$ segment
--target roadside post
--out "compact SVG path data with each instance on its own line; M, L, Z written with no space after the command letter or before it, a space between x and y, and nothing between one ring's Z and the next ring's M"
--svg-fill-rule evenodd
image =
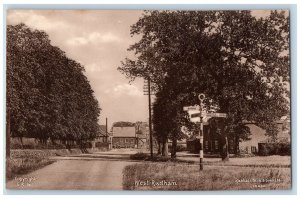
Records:
M204 105L203 103L206 97L204 97L206 96L202 93L198 95L198 98L200 102L199 105L183 107L183 110L188 112L189 113L191 122L198 123L200 124L199 136L196 137L199 138L200 146L199 156L200 158L200 171L204 170L203 169L204 161L203 163L204 157L204 138L203 123L204 117L206 121L207 120L210 118L226 118L228 114L224 113L206 112L203 107ZM199 119L199 120L197 119L198 117Z
M200 101L200 129L199 134L200 146L200 150L199 154L200 158L200 171L204 170L203 169L203 155L204 157L203 148L204 148L203 145L203 102L205 98L205 95L203 94L199 94L198 98Z

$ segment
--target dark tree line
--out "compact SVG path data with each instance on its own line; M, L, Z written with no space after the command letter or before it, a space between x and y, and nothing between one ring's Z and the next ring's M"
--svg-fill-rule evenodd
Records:
M224 119L214 119L210 122L219 129L222 142L222 156L224 160L228 158L227 136L235 136L240 141L247 138L250 130L243 124L245 120L254 122L259 126L266 130L267 134L275 138L278 131L276 123L282 116L289 114L290 107L289 100L290 65L289 60L289 17L285 12L272 11L265 17L255 17L251 11L146 11L143 15L131 28L131 36L140 35L141 39L129 47L129 51L133 51L137 59L126 59L118 69L133 81L136 77L150 78L156 91L156 101L153 108L154 112L153 118L155 135L159 141L164 142L169 138L173 140L173 151L176 146L176 139L180 139L180 126L185 125L196 132L196 126L186 121L186 115L182 110L183 106L199 104L198 93L204 93L207 98L204 102L205 107L208 108L213 105L218 108L218 112L228 113L228 117ZM175 157L176 153L174 151L171 156Z
M79 63L67 57L65 53L57 47L51 45L49 37L45 32L38 30L34 30L23 24L19 24L14 26L10 25L7 28L7 110L11 133L11 137L25 137L36 138L44 142L50 138L51 139L82 141L86 141L95 137L99 131L98 119L101 110L87 78L84 74L84 67Z

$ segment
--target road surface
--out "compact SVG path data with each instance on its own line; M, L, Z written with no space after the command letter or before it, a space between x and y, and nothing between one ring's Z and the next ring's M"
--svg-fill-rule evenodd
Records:
M125 166L134 163L129 160L129 155L136 152L119 150L119 151L100 152L91 154L84 154L75 156L63 157L53 157L58 161L45 167L25 175L16 178L8 182L7 183L7 189L27 189L50 190L122 190L122 180L123 176L122 171Z

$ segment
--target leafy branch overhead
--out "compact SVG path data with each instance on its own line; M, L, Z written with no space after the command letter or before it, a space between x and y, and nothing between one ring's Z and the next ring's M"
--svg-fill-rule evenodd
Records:
M264 17L257 17L250 11L146 11L142 17L131 27L131 35L142 37L139 41L130 46L128 50L135 53L135 59L126 58L118 69L129 78L133 80L138 77L150 77L155 86L158 98L155 106L160 106L165 103L172 108L166 108L160 112L154 107L154 122L164 117L160 114L168 114L168 120L174 120L170 124L183 118L182 107L198 103L197 93L205 93L207 97L205 104L208 108L212 102L219 107L220 111L228 114L226 121L228 132L237 131L233 129L241 129L239 133L247 134L248 130L241 126L245 120L250 121L267 130L268 135L276 136L277 132L276 121L285 115L289 114L290 107L289 103L290 93L289 20L288 11L272 11ZM180 129L181 123L175 122L177 126L171 125L169 131L171 136L173 129ZM176 109L177 113L170 113Z

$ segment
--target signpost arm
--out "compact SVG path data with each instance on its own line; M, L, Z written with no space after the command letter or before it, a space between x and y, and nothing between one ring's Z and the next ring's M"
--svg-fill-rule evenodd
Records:
M207 118L217 117L222 118L226 118L228 114L224 113L207 113L203 111L203 102L205 98L205 95L202 93L198 95L199 101L200 99L200 105L198 109L196 106L184 107L183 110L185 111L194 110L198 110L201 112L199 113L190 114L190 118L196 118L200 117L200 126L199 135L200 149L199 153L200 161L200 171L204 170L203 169L204 150L204 146L203 141L204 141L203 122L203 116L205 116Z

